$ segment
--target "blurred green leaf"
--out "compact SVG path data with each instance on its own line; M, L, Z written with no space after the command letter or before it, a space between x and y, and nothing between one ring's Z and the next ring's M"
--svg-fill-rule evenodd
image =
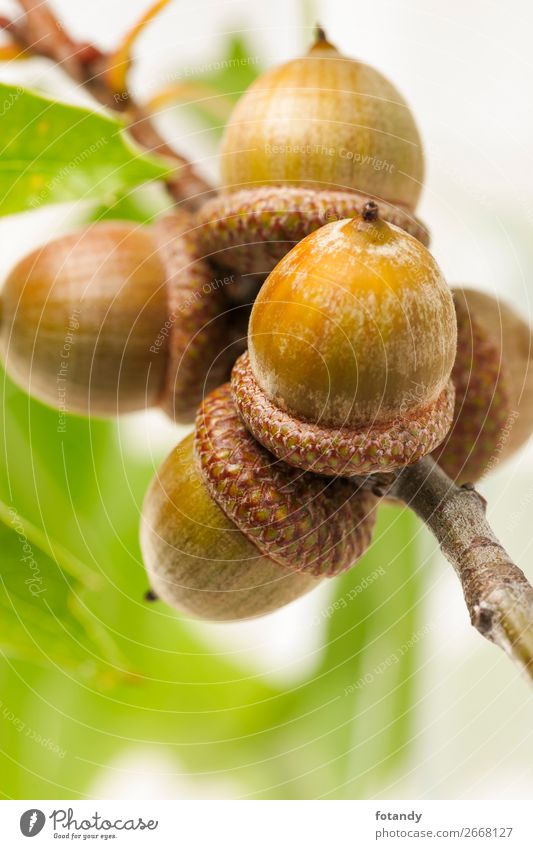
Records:
M162 212L159 208L151 203L147 198L129 195L121 195L109 204L103 204L92 210L88 220L94 221L115 220L127 221L126 220L150 224Z
M335 581L331 602L320 612L319 619L326 628L323 658L314 675L299 691L292 710L292 721L282 745L296 754L288 759L290 793L300 798L361 798L383 783L401 756L405 757L410 739L414 693L413 674L418 658L416 637L419 620L418 602L421 580L417 568L416 518L407 510L381 506L373 544L357 565ZM408 650L404 648L414 635L415 643Z
M168 170L162 162L136 149L129 141L119 121L93 111L58 102L19 87L0 84L0 111L4 126L9 125L9 133L5 133L0 151L0 214L5 215L38 208L46 204L108 197L129 187L164 177Z
M29 536L46 550L38 559L66 594L57 598L58 614L81 616L81 625L94 630L102 657L118 658L99 670L98 687L86 684L67 653L69 637L64 631L65 645L51 645L49 631L45 631L48 666L38 673L28 664L3 662L5 704L27 728L56 729L54 739L68 752L63 760L30 742L7 719L0 760L1 790L7 795L15 795L17 786L26 788L21 795L55 799L61 787L73 797L83 796L92 778L122 749L148 744L178 756L181 770L227 772L243 783L248 775L264 786L277 765L254 766L276 734L273 701L279 706L280 694L253 672L244 670L227 655L204 644L187 622L164 605L144 602L147 581L138 544L139 511L155 463L126 452L117 424L67 417L65 431L58 432L57 412L27 397L9 379L4 378L3 435L0 494L21 518ZM32 634L38 623L17 631L19 658L47 661L35 655ZM79 583L71 575L85 575L96 588L79 593ZM50 554L69 568L60 570L45 554ZM14 594L13 606L19 610L24 598ZM16 557L19 537L9 543ZM61 547L48 537L55 532ZM62 546L69 544L66 564ZM38 699L31 682L38 680ZM78 635L69 619L69 632ZM136 673L122 674L126 667ZM63 653L53 661L56 650Z
M1 460L0 465L0 499L12 506L25 518L57 539L77 554L78 558L90 564L91 558L81 530L83 519L98 497L98 484L95 470L114 448L115 438L114 424L68 415L65 428L59 426L58 412L32 399L19 389L0 368L0 384L3 402L0 429Z
M155 112L173 103L190 112L217 137L221 135L233 107L239 98L263 70L258 56L253 54L244 39L238 35L232 35L227 41L226 46L221 58L210 63L204 72L191 74L176 71L176 82L154 96L150 102L150 108Z
M263 69L258 56L252 53L251 46L239 35L231 35L227 41L224 53L221 59L212 63L210 70L203 74L198 75L197 79L222 95L226 96L235 103L260 74Z
M9 704L26 727L48 730L66 754L63 759L42 750L8 721L1 771L3 792L47 799L68 792L73 799L84 795L97 775L106 773L107 763L120 752L148 745L173 757L177 772L227 781L252 798L356 797L391 773L399 758L407 754L410 737L416 645L381 675L374 670L417 631L420 580L416 571L415 519L407 512L389 508L382 512L374 546L355 568L333 583L334 597L319 619L327 628L323 660L309 680L287 690L265 682L257 671L241 667L229 654L205 643L187 621L162 604L147 604L142 598L148 585L138 544L138 523L144 492L157 463L127 451L119 426L69 417L65 433L57 433L57 413L29 399L6 380L4 418L9 476L0 468L1 491L7 491L19 511L25 510L47 534L52 532L94 572L102 588L82 594L85 613L135 670L135 676L108 678L108 690L87 685L66 665L34 671L29 665L4 666ZM352 687L369 672L374 676L370 685ZM374 572L379 578L362 587Z
M84 675L95 675L103 650L97 639L97 628L91 626L80 601L80 593L83 589L82 577L92 578L85 568L62 547L50 540L21 517L15 509L0 502L0 645L4 654L67 668L72 668Z
M109 425L70 418L64 433L58 427L57 413L24 395L2 372L3 406L0 434L3 461L0 465L0 572L2 579L2 608L3 612L2 641L3 648L26 658L44 662L47 655L50 662L92 672L98 664L116 663L119 659L113 640L101 630L97 618L88 614L86 595L91 591L98 595L102 588L101 575L92 558L80 520L97 493L92 482L94 458L104 453L113 433ZM22 581L31 579L31 561L46 586L46 593L38 593L38 583L25 585ZM44 642L45 631L50 635Z

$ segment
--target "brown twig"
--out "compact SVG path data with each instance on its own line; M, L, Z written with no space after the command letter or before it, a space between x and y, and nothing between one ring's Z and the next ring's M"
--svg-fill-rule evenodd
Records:
M88 90L97 101L113 111L121 113L126 121L130 134L145 149L168 159L173 167L172 173L167 180L167 188L174 200L195 210L214 191L208 182L197 173L190 162L171 148L158 131L151 118L133 98L130 91L114 92L109 84L107 74L111 57L103 53L94 45L73 40L43 0L17 0L24 11L22 16L15 21L0 16L0 25L11 37L15 44L31 55L42 56L52 60L74 81Z
M399 499L408 505L428 526L436 538L443 553L452 564L461 582L472 624L486 638L504 649L533 680L533 589L520 569L513 563L488 524L485 514L485 502L472 485L456 486L431 457L426 457L412 465L404 468L394 475L374 479L373 490Z

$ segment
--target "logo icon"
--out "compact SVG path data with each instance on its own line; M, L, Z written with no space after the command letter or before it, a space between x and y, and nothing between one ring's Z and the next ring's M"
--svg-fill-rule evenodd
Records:
M29 809L23 813L20 819L20 829L23 835L27 837L32 837L40 833L44 826L46 821L45 813L38 809Z

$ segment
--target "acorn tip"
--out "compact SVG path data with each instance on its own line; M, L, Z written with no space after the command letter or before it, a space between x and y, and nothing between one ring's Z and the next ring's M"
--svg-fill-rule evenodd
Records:
M369 200L364 205L362 211L362 217L365 222L371 222L376 221L379 215L379 209L377 204L375 201Z

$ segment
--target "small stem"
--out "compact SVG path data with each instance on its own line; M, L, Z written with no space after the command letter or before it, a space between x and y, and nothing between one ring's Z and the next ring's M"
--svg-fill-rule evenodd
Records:
M316 24L314 36L315 38L315 43L326 42L328 41L326 33L323 27L320 24Z
M169 193L178 204L183 204L192 209L198 208L213 191L209 183L197 173L190 162L171 148L159 133L152 120L136 102L128 90L117 95L107 83L106 69L110 59L93 45L77 42L71 38L44 0L17 0L25 13L15 22L0 16L0 26L10 34L15 43L33 55L44 56L55 62L74 81L88 90L97 101L106 107L122 114L127 121L130 133L140 145L151 152L163 155L171 161L175 167L166 184Z
M186 202L186 206L190 209L196 209L204 203L206 199L214 193L212 187L201 177L184 157L176 153L161 136L152 121L151 117L144 112L143 108L132 101L130 95L129 106L126 116L129 131L133 138L143 147L153 153L164 156L174 163L175 169L172 175L167 178L167 189L177 203Z
M376 202L370 200L365 203L361 212L362 217L365 222L372 222L377 220L379 215L379 208Z
M426 457L414 464L401 469L385 487L388 494L406 503L428 526L436 538L443 553L452 564L460 580L472 623L483 636L502 648L533 679L533 589L522 572L512 561L495 536L486 519L484 500L471 485L457 487L431 457Z

